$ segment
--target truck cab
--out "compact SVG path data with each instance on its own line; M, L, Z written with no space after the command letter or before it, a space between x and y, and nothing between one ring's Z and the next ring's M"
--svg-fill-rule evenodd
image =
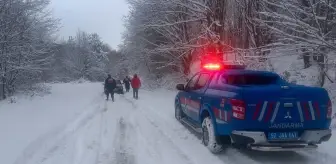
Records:
M246 70L244 66L234 65L226 65L211 64L203 66L203 70L197 73L185 84L178 84L176 88L180 91L175 98L175 116L177 120L202 134L203 142L213 153L219 152L224 144L230 144L251 149L265 151L279 151L316 148L321 142L328 141L331 136L330 123L331 125L332 105L330 99L326 90L322 88L303 86L291 84L282 79L278 74L272 72L262 71Z

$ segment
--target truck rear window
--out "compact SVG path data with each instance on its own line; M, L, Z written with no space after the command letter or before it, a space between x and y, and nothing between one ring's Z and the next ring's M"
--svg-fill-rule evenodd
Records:
M268 85L277 83L277 81L279 77L274 75L269 75L251 74L243 74L239 75L230 75L222 76L222 82L231 85Z

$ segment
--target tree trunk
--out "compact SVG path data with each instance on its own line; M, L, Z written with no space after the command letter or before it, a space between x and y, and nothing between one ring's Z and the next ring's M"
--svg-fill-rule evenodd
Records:
M3 71L4 73L2 79L2 92L3 90L2 95L2 99L6 99L7 98L6 95L6 76L5 78L6 74L6 65L3 66Z
M319 87L323 87L325 83L326 76L324 64L319 64L319 70L318 85Z
M189 54L185 55L182 59L183 69L184 76L185 74L186 76L190 73L190 69L192 58L193 57Z
M308 53L306 49L302 49L303 55L304 69L309 68L311 66L310 61L310 56L309 51Z

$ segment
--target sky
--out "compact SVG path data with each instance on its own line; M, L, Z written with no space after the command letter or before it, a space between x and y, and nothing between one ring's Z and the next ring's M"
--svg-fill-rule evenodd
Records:
M105 43L109 44L112 48L116 49L121 42L121 34L124 30L123 21L123 16L126 16L128 12L128 7L125 0L51 0L51 6L54 16L61 19L61 28L59 32L60 37L68 38L70 36L74 36L79 29L91 33L97 33L102 39Z

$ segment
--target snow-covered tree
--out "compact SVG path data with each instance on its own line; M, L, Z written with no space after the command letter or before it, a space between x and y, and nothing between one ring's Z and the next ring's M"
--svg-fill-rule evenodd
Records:
M202 37L206 37L204 33L199 32L200 27L197 26L205 19L206 10L201 7L205 7L204 2L196 4L191 1L183 1L175 0L171 1L165 0L146 0L144 1L128 1L132 7L126 25L127 30L124 43L126 50L125 50L127 61L135 61L130 58L136 58L138 62L146 64L141 64L142 68L132 68L141 70L161 77L164 72L172 72L172 70L182 70L187 71L191 59L190 56L196 44L200 39ZM139 64L133 63L131 65L139 66Z
M0 84L3 92L0 98L5 98L19 88L28 87L39 81L44 70L49 66L52 55L51 51L53 48L53 34L57 28L56 24L58 22L51 17L50 13L47 9L47 5L49 4L49 0L32 0L28 1L22 0L1 0L0 3Z
M194 60L198 60L198 58L206 53L206 48L210 46L216 45L220 51L234 51L253 48L255 51L260 47L271 42L270 34L266 27L259 24L254 20L258 15L258 11L261 10L259 0L256 1L250 0L151 0L128 0L131 7L131 11L126 20L126 31L124 35L123 50L125 57L125 62L129 62L133 70L141 70L141 72L147 72L157 78L165 74L174 72L179 73L188 74L190 70L190 66Z
M294 48L301 51L306 68L310 66L312 61L318 64L320 73L319 82L320 87L324 85L326 77L329 63L328 64L328 54L332 54L335 55L336 51L336 23L335 19L336 13L336 2L328 0L286 0L282 1L272 0L262 0L263 6L265 10L260 12L261 16L261 22L273 31L277 36L277 41L272 43L272 46L278 46L286 49L296 47ZM334 57L329 56L330 57L336 59Z
M68 81L75 80L81 78L92 81L103 80L107 74L109 70L109 60L108 55L111 51L108 45L102 42L98 34L89 34L83 31L78 31L75 37L69 37L69 39L60 43L57 49L57 52L54 58L53 67L55 70L51 71L51 73L55 73L52 80L63 81Z

